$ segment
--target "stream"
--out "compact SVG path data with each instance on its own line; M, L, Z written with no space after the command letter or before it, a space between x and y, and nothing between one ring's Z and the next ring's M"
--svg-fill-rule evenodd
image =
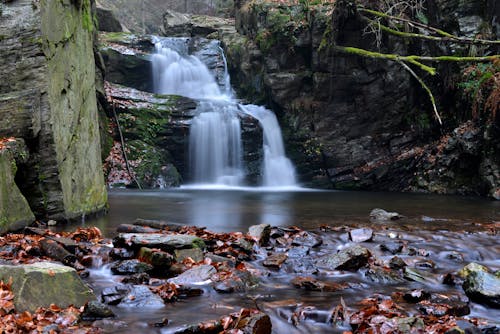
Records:
M237 231L247 232L249 226L262 223L285 227L294 225L313 232L323 238L323 244L310 253L312 257L341 249L352 243L342 226L372 228L374 232L373 241L361 243L380 260L387 261L394 255L380 250L380 245L399 239L418 251L415 256L400 255L411 265L419 261L430 260L436 264L434 268L422 269L430 275L424 283L407 281L397 284L382 284L370 280L360 272L337 271L314 274L314 278L339 283L348 282L351 288L335 292L311 291L294 288L289 281L296 276L312 276L305 257L298 264L284 265L280 270L262 267L262 261L266 256L264 248L258 258L248 265L263 273L258 288L241 293L221 294L209 286L203 286L203 295L179 300L160 309L113 308L118 318L112 321L103 320L97 324L109 332L134 333L173 333L186 325L217 318L245 307L257 307L271 316L274 333L341 333L350 326L334 327L328 323L333 308L343 299L348 308L357 309L356 303L375 294L390 295L394 292L420 288L433 293L452 295L461 300L468 300L461 288L440 284L444 274L457 271L471 261L482 264L495 271L500 269L500 246L495 232L488 231L494 225L497 229L500 216L500 203L478 198L435 195L302 190L290 191L263 191L257 188L193 189L189 187L165 191L145 191L115 190L109 193L110 210L108 215L81 224L99 227L107 237L113 237L118 224L130 223L137 218L165 220L187 225L203 226L212 231L222 232ZM98 294L105 287L116 285L120 280L120 276L112 276L108 264L91 270L89 282ZM500 310L471 302L469 316L486 319L490 325L500 325ZM402 220L385 223L370 223L369 212L376 207L398 212L406 217ZM159 329L153 325L166 317L169 321L167 326ZM408 314L418 313L414 305L406 305ZM301 320L297 325L292 325L292 318L298 314Z

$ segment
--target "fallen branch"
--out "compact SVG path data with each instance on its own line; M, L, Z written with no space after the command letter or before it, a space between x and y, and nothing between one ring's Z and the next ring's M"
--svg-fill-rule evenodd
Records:
M119 134L122 147L122 151L126 166L128 174L134 181L137 184L138 188L142 190L142 188L134 173L132 173L131 169L127 155L125 145L124 138L122 133L121 128L115 109L115 104L113 100L112 104L112 108L113 116L117 125L117 127Z
M464 37L460 37L449 33L437 28L424 24L408 19L400 17L393 16L382 12L361 7L358 7L358 11L361 12L371 14L375 16L392 20L406 23L412 26L436 33L443 37L430 36L424 37L427 35L417 34L405 33L395 30L388 28L387 32L397 32L403 34L399 36L414 37L423 38L436 40L446 42L453 42L465 44L475 44L492 45L496 45L500 44L500 40L488 40ZM386 29L381 27L382 31Z
M437 109L434 96L433 95L430 89L420 77L407 65L403 62L402 61L398 61L398 63L416 79L424 89L427 93L430 99L431 103L433 107L434 113L440 125L442 126L442 121Z

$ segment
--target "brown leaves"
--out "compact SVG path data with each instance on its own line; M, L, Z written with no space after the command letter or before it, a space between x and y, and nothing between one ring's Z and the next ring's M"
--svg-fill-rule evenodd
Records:
M52 304L49 308L38 308L34 314L26 311L21 313L16 312L15 307L13 303L14 299L14 295L11 290L12 284L12 280L7 283L0 281L0 329L2 329L2 333L28 333L45 332L44 327L54 324L57 325L59 331L72 332L78 329L80 333L90 334L99 333L98 329L92 327L77 325L80 318L80 314L83 312L83 308L76 308L71 306L64 309Z

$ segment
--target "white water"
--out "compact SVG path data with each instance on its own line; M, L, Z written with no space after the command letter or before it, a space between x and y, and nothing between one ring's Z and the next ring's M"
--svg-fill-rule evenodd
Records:
M257 119L262 126L264 137L263 147L264 155L262 170L263 177L262 186L267 187L296 187L295 170L290 160L286 157L280 128L274 113L261 106L249 105L238 105L233 98L225 56L221 48L221 56L224 63L224 92L222 92L213 75L203 62L194 56L181 56L178 52L166 47L159 40L156 44L156 53L152 56L154 88L155 92L161 94L174 94L202 100L197 108L198 116L193 118L190 130L189 149L189 162L192 179L197 184L224 186L242 186L245 178L244 166L242 161L243 153L241 138L241 127L238 115L239 109Z
M251 105L241 106L243 110L258 120L262 126L264 138L264 147L263 186L268 187L275 187L292 186L296 185L295 169L291 161L286 156L280 127L278 122L274 113L261 106Z

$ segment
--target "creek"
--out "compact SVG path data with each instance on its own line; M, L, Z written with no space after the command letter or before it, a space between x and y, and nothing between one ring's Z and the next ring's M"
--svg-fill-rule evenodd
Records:
M386 261L393 255L380 249L380 245L394 241L394 236L422 253L416 256L400 256L410 263L423 259L435 262L435 268L423 270L430 275L425 282L406 281L395 284L384 284L371 281L361 271L353 272L339 271L318 273L315 277L321 280L340 283L349 281L351 288L335 292L315 292L295 288L289 283L294 277L308 275L308 269L295 265L285 266L279 270L262 267L263 254L250 265L267 274L260 277L260 286L242 293L220 294L209 286L202 286L204 295L183 299L159 309L113 308L119 320L127 325L119 331L125 333L173 333L184 325L217 318L222 315L237 311L242 307L258 307L271 316L274 333L341 333L346 327L332 327L328 322L333 307L339 304L341 296L348 307L356 308L356 302L375 294L389 295L393 292L418 288L467 300L461 288L438 283L445 274L456 271L473 260L494 270L500 269L499 246L496 234L487 233L487 225L500 218L500 203L477 198L432 195L331 191L310 191L264 192L249 188L228 190L183 188L169 191L114 191L110 193L110 210L108 215L82 224L97 226L109 237L113 237L119 224L132 222L135 218L158 219L189 225L205 226L209 230L222 232L237 231L245 232L250 225L265 223L284 227L294 225L314 232L323 239L323 245L309 254L312 258L323 253L334 252L352 243L343 229L334 229L343 226L373 228L375 236L372 241L361 243L380 259ZM105 287L117 284L121 277L112 275L107 266L91 269L90 282L97 293ZM387 223L371 223L368 215L375 206L395 211L405 216L403 220ZM470 303L471 312L469 316L487 319L490 324L500 325L500 311L475 303ZM297 326L291 325L293 312L302 314L304 319ZM151 326L164 318L169 318L169 325L163 328ZM414 305L408 305L409 314L418 313ZM332 227L328 232L319 228L324 225ZM458 260L449 254L461 254ZM116 327L109 327L110 332L117 331Z

